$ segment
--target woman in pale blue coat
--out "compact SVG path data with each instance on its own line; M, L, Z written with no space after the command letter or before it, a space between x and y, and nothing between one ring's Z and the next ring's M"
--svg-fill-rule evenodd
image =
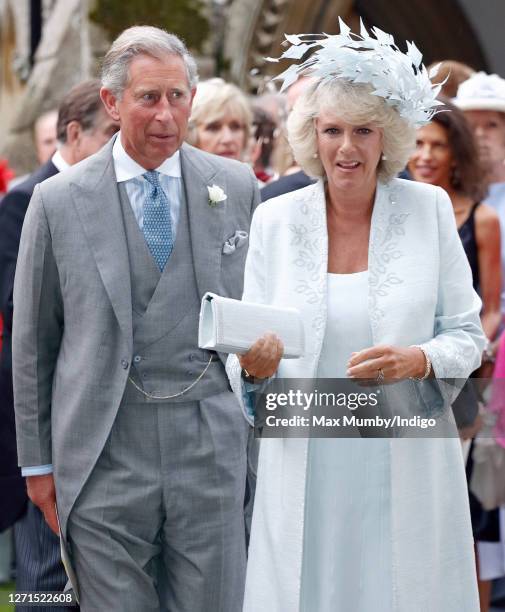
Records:
M319 80L300 97L287 124L296 159L307 173L320 178L318 183L258 206L253 222L245 278L244 300L280 306L297 307L305 325L306 352L299 360L280 360L282 345L276 337L267 334L245 355L228 359L230 381L245 412L243 377L326 378L376 378L380 383L394 379L465 378L479 365L485 340L479 321L480 300L472 288L471 273L457 233L449 197L442 189L392 178L404 165L414 144L415 125L431 118L436 92L428 88L426 73L411 66L420 60L413 51L405 63L388 39L375 40L363 31L358 50L350 47L353 40L344 26L340 36L317 41L320 50L311 58L310 70ZM457 436L450 438L398 439L268 439L261 442L244 608L248 612L330 612L351 610L355 612L478 612L478 604L473 547L462 455Z

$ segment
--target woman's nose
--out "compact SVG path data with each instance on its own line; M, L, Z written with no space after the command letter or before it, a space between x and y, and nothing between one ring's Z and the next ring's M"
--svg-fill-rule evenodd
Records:
M481 139L485 138L486 132L485 134L485 129L481 126L477 125L479 126L474 127L474 134L475 138L480 139Z
M432 154L432 149L430 145L426 144L422 145L418 148L418 154L420 158L426 160L426 159L430 159Z
M221 137L221 141L225 142L229 142L232 138L233 135L232 132L228 126L223 126L220 136Z
M341 149L346 150L352 150L354 147L354 143L353 134L344 132L342 135L341 148Z

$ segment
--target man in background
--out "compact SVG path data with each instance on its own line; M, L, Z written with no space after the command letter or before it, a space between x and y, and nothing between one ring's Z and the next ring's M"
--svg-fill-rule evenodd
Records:
M34 124L33 132L33 136L37 158L40 165L45 164L52 156L55 152L57 147L57 130L58 110L54 109L46 112L38 117Z
M38 164L39 166L44 164L51 159L57 148L57 128L58 110L50 110L40 115L34 122L32 137ZM28 173L16 177L9 181L9 190L26 181L30 175Z
M4 323L4 335L0 367L0 532L15 523L15 533L17 568L16 591L61 591L66 583L66 577L60 559L59 542L57 536L51 531L38 508L28 501L24 481L17 466L12 379L12 351L13 287L21 230L30 199L36 185L99 150L118 129L118 125L106 112L100 98L100 81L90 80L77 85L64 97L58 112L57 131L59 147L46 162L23 182L14 187L4 198L0 207L0 308ZM44 156L48 150L49 138L43 138L43 131L38 131L43 147L38 151ZM54 608L44 607L45 612ZM39 608L29 607L31 612ZM49 116L43 121L48 124Z
M291 148L287 140L286 128L284 127L279 138L277 151L275 153L278 159L284 156L284 161L285 167L279 179L269 182L266 186L261 189L261 199L264 201L295 190L303 188L316 181L307 175L298 165L292 154ZM314 82L314 78L309 76L303 76L296 81L287 91L286 98L286 109L288 117L296 101L302 92L310 85Z

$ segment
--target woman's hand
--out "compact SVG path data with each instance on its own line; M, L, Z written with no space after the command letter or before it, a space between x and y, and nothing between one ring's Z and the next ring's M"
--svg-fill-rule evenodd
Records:
M277 370L278 366L283 354L284 348L283 344L280 338L272 333L266 333L254 343L247 353L238 356L239 362L241 366L249 375L259 379L268 378L274 375Z
M416 347L410 347L406 348L388 345L380 345L361 350L352 354L347 365L347 376L351 378L357 378L387 380L400 380L412 377L420 378L424 376L426 368L426 359L422 350Z

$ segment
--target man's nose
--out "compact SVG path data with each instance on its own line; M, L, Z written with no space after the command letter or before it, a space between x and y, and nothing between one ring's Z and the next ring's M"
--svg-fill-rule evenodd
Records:
M162 97L159 101L157 108L156 119L163 122L170 121L173 119L172 108L169 101L165 98Z

